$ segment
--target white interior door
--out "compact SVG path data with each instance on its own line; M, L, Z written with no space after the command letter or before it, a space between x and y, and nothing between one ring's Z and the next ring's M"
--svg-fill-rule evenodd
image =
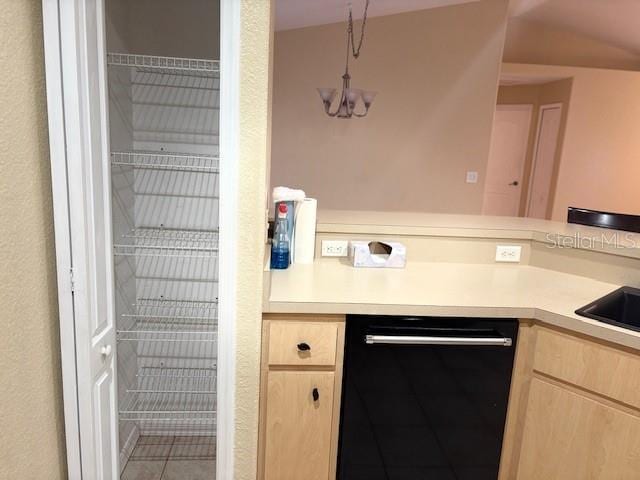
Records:
M485 182L482 213L486 215L513 216L518 216L522 187L522 178L528 143L532 111L532 105L498 105L495 113L490 152Z
M56 249L69 252L72 271L71 289L62 288L59 294L72 296L72 319L61 317L61 328L72 328L74 332L73 344L63 340L63 357L69 359L69 349L74 348L75 373L66 359L63 368L67 447L79 449L80 455L69 455L70 463L79 460L79 465L69 464L69 479L114 480L118 478L117 397L113 287L110 173L108 140L104 0L44 0L45 37L49 104L60 107L50 119L51 150L54 185L54 208L56 212L56 230L66 227L57 218L64 209L68 212L68 234L65 245L56 231ZM74 408L70 405L71 382L75 382L76 422L71 418ZM62 182L66 183L66 195L60 194ZM69 300L61 297L61 305ZM65 169L66 176L58 175ZM62 149L53 148L64 144Z
M562 109L562 104L541 105L539 116L533 160L527 207L527 216L542 219L547 218L550 195L561 121Z

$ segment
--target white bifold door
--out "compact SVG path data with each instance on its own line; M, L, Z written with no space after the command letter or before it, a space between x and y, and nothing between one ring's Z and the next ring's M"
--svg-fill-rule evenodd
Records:
M70 460L69 478L114 479L119 477L117 417L116 327L114 310L111 211L111 191L108 126L108 102L105 55L104 6L101 1L85 1L67 2L64 9L55 1L44 1L47 84L58 267L67 446ZM63 231L66 222L69 232Z

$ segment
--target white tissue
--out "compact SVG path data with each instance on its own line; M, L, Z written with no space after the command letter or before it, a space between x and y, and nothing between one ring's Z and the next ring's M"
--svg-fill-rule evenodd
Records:
M317 200L312 198L306 198L297 204L295 222L295 233L294 254L293 258L295 263L308 264L313 263L314 259L316 227Z
M289 188L289 187L280 186L274 188L272 194L272 199L273 203L284 201L289 201L302 202L306 196L303 190Z

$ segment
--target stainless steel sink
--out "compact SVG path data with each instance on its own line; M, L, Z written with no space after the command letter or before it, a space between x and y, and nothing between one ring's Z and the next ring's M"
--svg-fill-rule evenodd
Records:
M640 331L640 289L629 287L623 287L577 310L576 314L596 320L636 331Z

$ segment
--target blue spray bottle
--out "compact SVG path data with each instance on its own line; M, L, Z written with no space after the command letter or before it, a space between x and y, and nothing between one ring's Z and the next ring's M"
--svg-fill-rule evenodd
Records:
M288 234L287 215L288 208L286 204L280 203L278 207L276 226L272 243L270 267L272 269L284 269L288 268L290 261L290 239Z

